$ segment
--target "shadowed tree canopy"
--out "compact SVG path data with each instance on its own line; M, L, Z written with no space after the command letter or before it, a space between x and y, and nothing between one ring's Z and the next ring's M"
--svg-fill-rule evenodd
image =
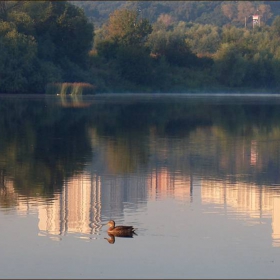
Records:
M51 82L71 81L83 81L88 64L88 53L92 49L94 33L93 24L89 22L82 9L66 1L0 1L0 52L1 56L0 75L1 79L0 84L0 92L43 92L45 85Z
M39 53L45 60L46 57L61 63L66 59L82 66L85 64L88 57L88 53L92 47L93 41L93 26L86 17L82 9L65 1L58 2L54 1L37 1L35 2L27 2L24 7L26 11L31 17L35 23L36 37L38 38L39 46L41 49Z
M7 19L8 13L12 11L18 10L19 8L23 6L23 4L27 1L0 1L0 20L6 21Z

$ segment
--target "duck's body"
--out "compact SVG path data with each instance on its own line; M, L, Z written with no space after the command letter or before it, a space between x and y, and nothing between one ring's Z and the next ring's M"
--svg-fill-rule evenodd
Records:
M107 224L109 227L110 228L106 231L110 234L119 235L130 235L135 234L135 228L132 226L115 226L115 222L112 220L110 220Z

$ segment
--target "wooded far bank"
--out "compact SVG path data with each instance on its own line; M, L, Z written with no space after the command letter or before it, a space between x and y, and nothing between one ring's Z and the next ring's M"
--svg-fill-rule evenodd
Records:
M277 13L277 9L271 10L270 1L255 2L243 1L221 1L218 6L224 18L233 18L223 25L213 19L213 23L207 19L207 23L194 21L194 15L188 17L181 17L161 7L153 16L146 16L140 7L143 2L131 1L126 6L113 10L102 23L94 21L83 3L60 1L0 1L0 93L44 93L51 85L75 83L94 89L94 93L154 92L277 92L280 88L280 17ZM252 27L252 18L246 14L258 15L260 20ZM206 9L213 2L199 1L200 5ZM247 19L245 26L241 20L241 10ZM186 2L181 1L182 9Z

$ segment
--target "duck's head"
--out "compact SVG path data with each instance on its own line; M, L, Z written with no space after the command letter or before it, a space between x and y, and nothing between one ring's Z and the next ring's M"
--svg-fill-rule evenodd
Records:
M114 229L115 225L115 221L114 220L110 220L107 224L109 227L113 227Z

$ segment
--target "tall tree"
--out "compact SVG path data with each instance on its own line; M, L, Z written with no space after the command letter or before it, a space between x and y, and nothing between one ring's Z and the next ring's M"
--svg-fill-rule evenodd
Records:
M231 20L235 18L237 15L237 8L235 3L231 2L224 2L221 7L221 9L224 15Z
M217 52L214 57L215 59L215 75L217 75L218 81L223 85L231 87L237 87L243 85L247 70L248 66L246 62L242 56L242 51L236 43L223 43Z
M20 92L24 92L28 91L29 84L30 78L34 73L34 65L37 53L37 44L33 36L28 36L18 32L15 27L12 23L4 22L0 22L0 78L0 91L3 92L15 93Z
M240 24L241 26L245 24L245 19L247 19L251 16L256 12L256 9L253 3L248 1L240 1L237 8L238 10L237 20Z
M36 35L39 45L39 55L42 55L42 59L52 59L61 64L63 64L66 59L76 64L83 66L85 65L88 57L88 52L92 49L94 31L93 26L86 17L82 9L65 1L38 1L33 2L28 2L25 6L25 11L31 16L35 23ZM41 52L41 48L43 49L47 46L47 51ZM52 52L52 56L49 55L48 51Z
M105 28L106 32L106 40L116 41L120 44L130 46L135 45L142 45L146 42L147 37L152 31L151 25L147 19L140 18L138 12L130 10L125 9L121 10L117 10L113 12L110 16L108 23Z
M272 15L271 9L269 5L261 4L258 6L258 10L261 18L261 21L265 23L271 18L273 14Z

